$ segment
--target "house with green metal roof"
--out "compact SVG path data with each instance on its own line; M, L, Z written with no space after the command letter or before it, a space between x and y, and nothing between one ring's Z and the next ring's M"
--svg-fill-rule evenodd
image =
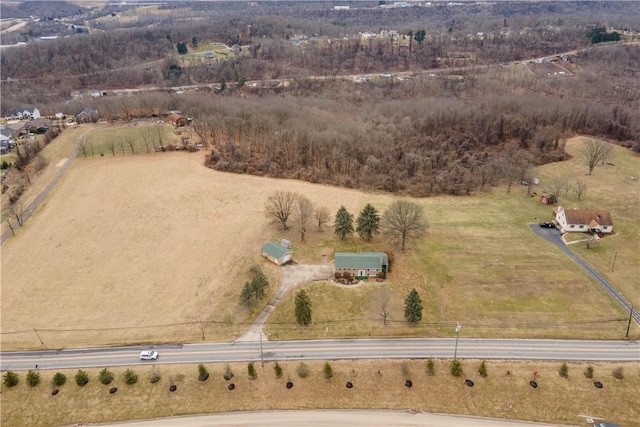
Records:
M385 279L389 264L388 255L383 252L368 252L352 253L336 252L334 266L336 279L354 277L363 280L370 278L374 278Z
M278 265L283 265L292 260L293 258L294 251L276 242L268 242L262 246L261 251L261 255Z

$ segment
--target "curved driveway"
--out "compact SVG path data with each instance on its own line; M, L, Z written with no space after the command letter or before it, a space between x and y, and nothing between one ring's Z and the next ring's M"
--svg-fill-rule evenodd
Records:
M534 233L552 243L558 247L562 251L579 265L583 269L629 314L632 309L632 304L613 287L610 283L585 261L571 250L564 242L561 237L561 232L556 229L543 228L536 224L529 224ZM633 311L632 318L640 325L640 314L637 309Z

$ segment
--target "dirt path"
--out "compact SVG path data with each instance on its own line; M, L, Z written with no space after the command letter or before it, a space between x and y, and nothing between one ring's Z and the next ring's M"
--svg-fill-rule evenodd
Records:
M333 268L331 265L301 265L293 264L291 265L286 265L281 268L281 283L278 290L260 314L246 332L236 339L236 341L251 341L255 342L260 341L260 336L263 325L287 292L302 284L314 281L331 279Z

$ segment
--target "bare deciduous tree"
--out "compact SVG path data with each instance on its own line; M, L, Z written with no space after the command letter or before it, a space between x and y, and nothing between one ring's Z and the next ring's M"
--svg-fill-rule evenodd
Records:
M549 181L544 187L546 192L551 196L558 200L561 191L566 188L569 184L567 185L568 179L559 177L561 178L556 178Z
M265 215L281 223L283 229L285 230L288 228L287 223L288 220L295 208L295 204L297 197L297 193L290 191L277 191L269 197L265 205Z
M579 201L586 194L587 186L585 182L580 180L577 180L574 187L574 192L575 192L578 199Z
M318 229L321 230L323 226L323 225L327 223L330 217L330 213L327 207L317 207L314 212L314 217L318 225Z
M146 127L142 130L141 135L141 137L146 148L146 152L149 153L150 153L150 138L149 136L147 127Z
M118 142L118 144L121 150L123 155L125 154L125 142L124 137L121 137Z
M381 220L381 229L383 235L393 242L400 242L401 246L401 250L404 250L407 241L417 239L423 236L428 225L424 215L422 206L417 203L404 200L399 200L392 203L389 208L385 211Z
M123 137L124 140L129 147L133 155L134 153L135 155L135 143L134 139L130 136L129 137L128 135Z
M310 199L303 195L297 195L295 203L295 210L294 210L296 222L297 222L299 227L301 240L304 241L307 228L309 222L311 218L314 211L314 206Z
M384 325L386 326L390 317L391 311L391 297L392 295L390 290L386 288L382 288L375 292L372 299L372 308L378 317L382 320Z
M589 139L583 146L579 154L588 166L588 175L591 175L597 164L601 162L604 163L612 148L609 143L599 140Z
M107 143L107 146L112 153L113 156L115 156L115 140L111 139L109 139Z

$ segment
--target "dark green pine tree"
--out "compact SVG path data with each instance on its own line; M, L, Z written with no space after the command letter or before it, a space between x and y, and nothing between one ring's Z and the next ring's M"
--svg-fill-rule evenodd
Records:
M423 308L421 299L416 289L414 287L409 293L405 299L405 303L404 316L407 321L411 323L415 323L419 322L422 318L422 308Z
M341 206L337 212L335 217L334 226L334 234L341 240L345 240L346 236L354 232L353 223L353 215L348 212L344 206Z
M374 234L378 234L379 230L380 216L376 208L371 205L372 204L367 204L361 212L357 220L357 225L356 230L359 236L363 239L368 241L372 240Z
M305 290L301 290L296 294L295 301L295 314L297 322L301 325L306 326L310 324L312 320L312 312L311 301L308 295Z

